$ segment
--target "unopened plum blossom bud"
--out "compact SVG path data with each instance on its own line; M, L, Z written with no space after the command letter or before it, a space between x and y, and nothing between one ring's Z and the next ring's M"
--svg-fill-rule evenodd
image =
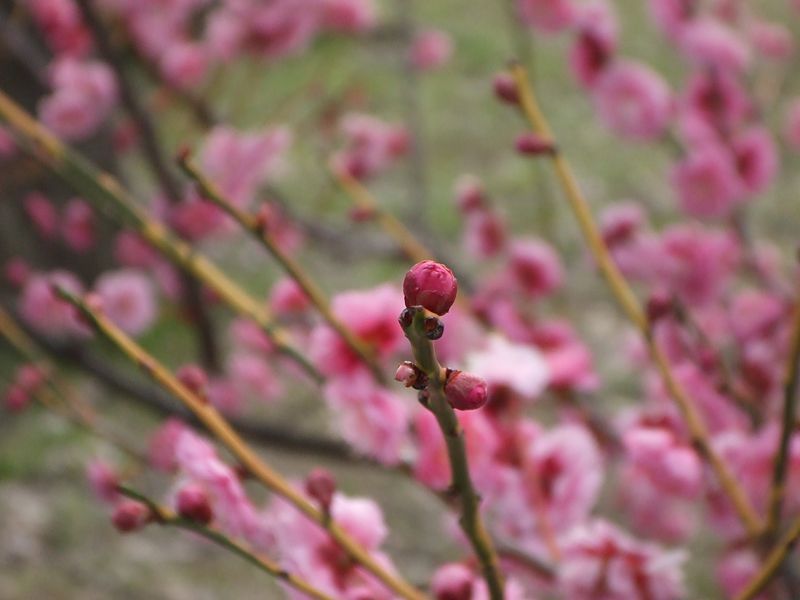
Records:
M673 301L669 294L662 291L656 291L648 298L646 306L646 314L649 322L654 323L670 313L673 308Z
M336 490L336 483L331 473L323 468L315 468L308 475L305 482L305 489L309 496L316 501L326 514L330 509L334 494Z
M213 512L208 495L204 489L198 485L194 484L188 484L179 489L176 499L176 505L178 514L183 518L203 524L209 524L213 518Z
M495 96L499 99L509 104L519 104L519 95L517 89L516 82L510 74L506 73L500 73L493 78L493 88Z
M516 149L520 154L531 155L551 154L554 150L554 146L552 142L535 133L526 133L519 136L516 140L515 145Z
M151 517L151 513L149 508L143 504L137 501L129 499L123 499L115 507L111 519L114 526L119 532L124 533L132 532L142 528L148 523Z
M456 563L441 566L434 574L431 584L431 590L436 600L471 600L473 596L473 587L474 575L466 566Z
M411 387L418 390L424 389L428 383L428 378L416 365L409 361L405 361L399 365L394 376L395 380L404 384L406 388Z
M425 260L414 265L406 274L403 284L403 290L406 307L420 306L440 316L447 313L455 300L457 292L457 281L452 271L444 265L431 260Z
M180 382L196 394L202 394L208 383L208 377L202 368L194 364L186 364L179 368L176 375Z
M448 402L454 409L461 410L473 410L478 409L486 404L488 397L488 389L487 382L482 378L473 374L457 370L449 372L444 387L446 398Z

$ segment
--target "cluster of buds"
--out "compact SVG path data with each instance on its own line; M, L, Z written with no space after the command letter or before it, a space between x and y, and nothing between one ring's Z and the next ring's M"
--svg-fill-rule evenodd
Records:
M457 281L451 270L444 265L430 260L418 262L409 270L404 279L403 288L406 307L398 320L405 331L412 326L414 317L422 308L439 316L446 314L454 303L457 292ZM476 375L457 370L446 369L443 388L447 400L451 407L460 410L472 410L480 408L488 401L488 389L486 381ZM408 360L400 364L395 374L395 379L408 387L420 390L420 399L425 400L430 377L417 365ZM423 334L430 340L436 340L442 336L444 329L443 323L435 316L426 316L423 322Z

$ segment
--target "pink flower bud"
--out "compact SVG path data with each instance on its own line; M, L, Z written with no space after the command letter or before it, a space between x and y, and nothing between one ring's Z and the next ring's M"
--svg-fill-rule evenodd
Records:
M45 378L45 374L41 368L36 365L31 363L27 363L19 367L16 374L16 383L29 392L35 392L43 383Z
M177 511L181 517L193 521L203 524L209 524L213 518L213 511L207 494L204 489L197 485L193 484L188 484L181 488L178 493L176 501Z
M129 499L124 499L117 504L112 515L111 519L114 526L119 532L126 533L138 530L148 523L151 516L150 509L143 504L137 501Z
M330 508L336 488L336 484L334 479L330 472L322 468L315 468L309 474L305 483L305 489L309 496L318 502L323 511L327 512Z
M186 364L179 368L176 375L180 382L194 393L199 394L203 393L208 383L208 379L206 374L201 367L193 364Z
M11 412L16 413L20 412L26 407L30 400L30 396L27 390L19 385L13 385L6 389L3 399L6 409Z
M515 143L516 149L520 154L531 155L536 155L553 153L554 147L551 141L545 139L539 135L534 133L526 133L521 135L517 138Z
M448 375L444 388L445 394L448 402L454 409L461 410L473 410L478 409L486 404L488 397L487 382L479 376L461 371L451 371Z
M117 474L111 466L101 460L94 460L87 465L86 474L90 487L93 493L98 500L109 503L115 503L120 499L120 495L117 489L119 482L119 478Z
M656 291L651 294L646 303L646 313L648 320L651 324L668 315L673 310L673 301L669 294L662 291Z
M8 283L15 288L22 288L31 272L31 268L25 260L19 257L10 258L5 264L4 271L5 278Z
M455 563L445 565L438 569L434 575L431 585L431 590L436 600L470 600L473 596L473 587L474 575L465 565Z
M396 371L394 378L397 381L403 383L407 387L411 387L416 380L416 372L412 365L408 364L408 362L404 362L399 365Z
M455 300L457 292L457 281L451 270L443 264L429 260L425 260L418 263L411 268L406 275L403 284L404 299L406 307L421 306L438 315L443 315L447 313Z
M493 88L495 96L499 99L509 104L519 104L519 95L517 89L516 83L512 76L507 73L500 73L493 78Z

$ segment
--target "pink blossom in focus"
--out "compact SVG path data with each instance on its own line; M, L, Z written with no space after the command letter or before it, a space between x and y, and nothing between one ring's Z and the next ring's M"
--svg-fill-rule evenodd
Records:
M153 323L157 317L158 311L153 285L148 277L135 270L121 270L104 273L95 284L95 290L103 301L103 311L108 318L121 329L130 335L137 336L147 330Z
M49 273L31 275L27 280L19 298L19 308L21 315L30 326L40 333L49 337L57 338L72 337L82 337L88 334L87 326L81 321L75 309L67 302L57 297L53 289L54 285L62 287L71 293L82 296L83 286L74 274L64 271L53 271Z
M734 208L742 202L743 189L738 172L735 158L729 150L716 144L707 144L690 150L688 154L672 168L670 175L671 182L677 193L681 209L690 216L705 218L723 218L730 215Z
M573 25L577 17L578 10L572 0L517 0L517 6L520 16L525 23L534 29L543 33L557 33Z
M433 70L442 66L449 60L453 52L453 44L451 38L447 33L440 30L429 29L418 33L412 43L410 50L410 60L412 65L417 69L421 71Z
M718 70L739 73L743 72L749 65L751 57L750 49L740 36L725 24L710 18L701 18L684 25L679 37L679 45L684 54L694 63L703 67L710 67Z
M377 17L374 0L322 0L322 20L325 27L333 30L347 32L361 32L371 29L376 25Z
M662 77L645 65L628 61L617 61L603 72L597 80L593 90L595 102L600 118L608 128L620 136L636 140L653 140L665 131L672 113L672 99L668 85Z
M549 244L541 240L528 238L511 241L509 252L509 271L516 285L523 294L532 297L539 297L551 294L563 283L563 268L558 256Z
M46 240L53 240L57 234L59 216L55 207L51 201L41 193L33 192L24 197L23 203L25 212L39 235Z
M84 200L79 198L73 198L65 205L62 217L62 228L64 241L76 252L83 253L91 249L95 244L96 240L94 212L90 205Z
M640 600L643 596L651 600L677 600L685 596L682 567L687 555L681 551L665 551L653 544L636 541L610 523L600 520L596 520L572 530L562 542L562 560L558 574L558 588L571 600Z
M738 172L747 191L753 195L765 191L775 179L779 169L779 163L778 152L772 134L764 127L753 127L735 138L732 145Z

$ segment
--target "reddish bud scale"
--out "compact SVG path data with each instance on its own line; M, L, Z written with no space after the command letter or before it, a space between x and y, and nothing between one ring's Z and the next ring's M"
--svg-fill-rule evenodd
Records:
M404 299L406 307L420 306L440 316L448 312L455 300L457 293L457 281L451 270L443 264L428 260L416 264L407 272L403 284Z
M149 521L151 516L150 509L143 504L134 500L126 499L119 502L115 507L111 519L115 528L122 533L126 533L138 530L145 526Z
M331 473L324 469L320 468L315 468L309 474L305 483L305 489L309 496L317 502L324 512L328 512L330 508L336 488L336 483Z
M500 100L509 104L518 105L519 103L519 96L516 84L512 76L507 73L499 73L493 80L493 88L495 96Z
M473 410L478 409L485 405L488 399L488 385L484 379L476 375L457 370L449 372L444 387L445 394L448 402L454 409L461 410Z
M199 366L192 364L188 364L180 367L176 375L180 382L196 394L200 394L205 390L208 380L206 373Z
M515 143L516 149L520 154L531 155L551 154L554 150L553 142L533 133L526 133L518 136Z
M213 518L213 511L207 493L200 486L189 484L180 489L177 495L176 503L178 514L182 517L189 520L204 524L210 523Z

